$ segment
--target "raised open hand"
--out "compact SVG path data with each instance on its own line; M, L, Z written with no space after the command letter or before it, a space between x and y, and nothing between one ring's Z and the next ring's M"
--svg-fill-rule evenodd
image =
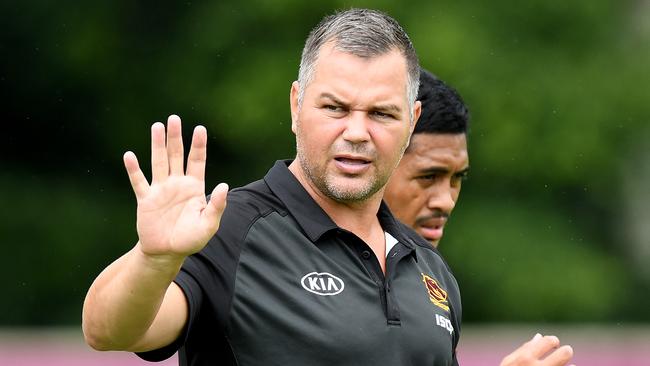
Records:
M181 259L201 250L218 229L222 213L225 207L228 187L225 183L218 184L213 191L209 203L205 199L205 176L207 132L203 126L197 126L194 130L186 170L184 170L184 153L180 117L171 114L167 122L167 134L163 123L157 122L151 126L152 182L149 184L138 164L135 154L130 151L124 154L124 163L133 189L137 199L137 230L141 249L144 254L154 257L168 257L172 259Z

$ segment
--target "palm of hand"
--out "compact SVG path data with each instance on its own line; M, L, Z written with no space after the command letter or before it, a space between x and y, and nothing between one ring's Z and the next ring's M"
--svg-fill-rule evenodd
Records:
M178 177L169 177L164 183L152 186L148 195L138 202L137 219L137 230L145 254L156 255L170 254L182 256L192 254L200 250L214 233L206 231L201 224L201 213L207 205L203 183L192 177L182 176Z
M204 127L198 126L194 132L187 165L187 171L183 171L183 151L180 120L177 116L170 116L168 120L167 141L165 145L165 128L160 122L152 125L152 182L150 186L139 167L137 159L133 153L127 152L124 157L124 162L138 202L137 217L137 229L142 253L152 257L183 258L202 249L217 230L225 204L228 186L222 183L215 188L209 202L206 199L204 177L206 154L207 133Z

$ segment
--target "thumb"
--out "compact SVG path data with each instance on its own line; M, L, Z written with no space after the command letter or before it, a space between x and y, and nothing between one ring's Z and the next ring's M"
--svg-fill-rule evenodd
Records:
M226 183L221 183L216 186L211 195L207 205L201 214L201 223L205 229L213 234L218 230L222 214L226 206L226 199L229 188Z

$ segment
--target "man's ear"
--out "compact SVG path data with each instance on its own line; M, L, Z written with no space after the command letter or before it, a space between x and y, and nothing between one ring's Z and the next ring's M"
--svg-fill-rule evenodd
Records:
M407 150L410 145L411 141L411 139L415 126L421 115L421 103L420 101L416 101L414 105L413 112L413 121L414 122L410 123L409 130L409 138L405 148L405 152Z
M295 135L297 126L296 125L298 118L298 113L300 107L298 103L298 98L300 85L299 85L298 81L293 81L290 92L290 101L291 117L292 121L291 126L292 131Z
M420 101L416 101L414 105L413 114L413 122L411 123L410 130L411 135L419 118L421 116L422 106Z

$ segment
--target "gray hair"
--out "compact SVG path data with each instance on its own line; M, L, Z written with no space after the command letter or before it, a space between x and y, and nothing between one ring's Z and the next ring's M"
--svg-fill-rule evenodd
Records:
M303 49L298 78L299 87L298 98L299 109L302 105L306 86L312 81L319 51L326 42L333 41L335 49L364 58L370 58L383 55L393 50L398 50L405 57L407 66L407 98L409 102L410 118L413 122L413 107L418 92L420 67L416 52L408 36L396 20L378 10L362 9L350 9L326 17L310 32Z

